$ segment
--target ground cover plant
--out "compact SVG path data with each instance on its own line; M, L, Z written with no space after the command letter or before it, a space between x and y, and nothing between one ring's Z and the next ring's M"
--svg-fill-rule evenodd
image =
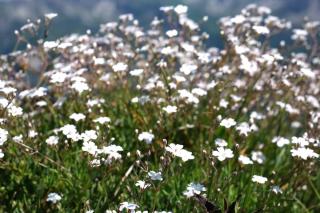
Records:
M319 22L306 20L302 26L293 28L289 22L272 15L269 8L253 5L244 8L238 16L220 18L220 33L224 43L224 49L207 47L206 40L211 39L207 33L201 31L201 24L207 21L207 16L198 22L188 19L186 5L160 7L164 16L153 19L148 29L143 29L131 14L121 15L118 21L101 25L99 33L93 34L89 31L83 35L74 34L51 41L46 40L57 14L46 14L44 19L29 22L16 31L17 41L17 50L0 58L1 79L0 84L0 208L2 212L247 212L318 212L320 208L319 136L320 105L319 100L320 91ZM291 40L286 42L276 40L283 33L292 33Z

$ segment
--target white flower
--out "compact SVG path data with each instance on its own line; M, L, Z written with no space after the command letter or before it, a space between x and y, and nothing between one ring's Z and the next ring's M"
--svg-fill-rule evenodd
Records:
M12 104L11 103L8 107L8 112L11 116L15 117L17 116L21 116L23 113L23 111L21 107L18 107Z
M65 82L65 81L68 76L68 75L63 72L57 72L53 73L50 77L50 83L56 84L57 83L61 83Z
M117 153L123 151L123 148L121 146L115 145L111 144L113 145L106 146L102 148L103 149L98 151L101 153L107 154L109 159L121 159L121 154Z
M47 138L45 142L49 145L54 145L58 144L59 138L60 137L54 136L49 136L51 137Z
M61 200L61 196L59 194L55 193L49 193L46 201L49 202L51 202L55 204L56 203Z
M293 144L297 144L301 147L304 147L309 145L309 140L305 139L307 138L301 137L292 137L292 142Z
M117 211L113 210L106 210L106 212L104 213L117 213Z
M264 155L261 151L252 151L251 154L251 159L256 162L260 164L263 164L265 160L265 156Z
M139 188L143 190L149 187L150 186L152 185L150 184L149 184L142 180L138 180L136 184L135 185L139 187Z
M276 194L282 194L283 192L280 188L279 186L272 186L271 189L271 191L275 193Z
M94 120L93 121L97 123L102 124L108 123L112 120L108 117L100 117Z
M293 35L291 37L292 40L303 41L307 40L308 32L306 30L302 29L293 29Z
M75 120L77 122L81 120L84 120L86 118L84 114L80 113L74 113L70 115L69 118Z
M71 139L78 139L80 136L77 131L76 127L74 125L68 124L64 126L59 129L59 131L62 131L62 134L66 136L67 138ZM76 141L78 140L74 140Z
M136 204L127 202L122 202L120 205L119 210L121 211L125 209L130 210L130 212L134 212L135 209L140 207Z
M202 194L200 193L206 191L206 189L202 184L196 183L191 183L187 186L187 190L183 192L184 195L188 197L191 197L195 195L193 194L198 194L196 195Z
M237 15L231 19L231 23L232 22L236 24L240 24L246 21L246 18L242 15Z
M161 8L160 6L160 11L162 11L166 13L172 11L174 9L173 6L162 6Z
M84 142L82 148L83 151L87 152L92 155L95 155L97 153L98 149L95 143L91 141L87 141L89 142Z
M187 103L199 104L197 103L199 103L199 99L194 95L190 92L185 89L181 89L183 90L178 90L179 95L181 99L185 99Z
M50 20L58 16L58 14L56 13L47 13L46 15L45 13L45 18L49 19Z
M90 166L93 167L97 167L101 166L101 160L99 159L92 159L94 160L90 161Z
M188 9L188 7L184 5L178 4L180 5L177 5L174 9L175 12L179 15L187 13Z
M274 137L272 140L272 143L276 143L278 147L283 147L283 146L288 144L290 143L289 139L283 137L277 136L278 137Z
M222 108L227 108L229 104L229 102L227 100L223 99L221 99L219 103L219 106Z
M151 144L154 138L154 135L151 133L147 132L143 132L138 135L138 139L139 141L143 141L148 144Z
M135 97L131 99L131 102L134 103L138 103L139 102L139 98L137 97Z
M252 130L252 129L247 122L243 122L239 124L236 128L237 131L239 131L239 134L243 135L248 136L248 132L249 134Z
M169 105L167 106L162 108L166 113L171 114L177 112L177 108L178 107Z
M4 129L0 128L0 146L1 146L7 141L8 137L8 131Z
M242 155L240 155L238 159L240 163L245 164L243 165L253 164L253 162L249 157Z
M84 92L85 91L90 91L90 89L87 83L82 81L75 81L71 86L71 88L75 90L80 94Z
M30 130L28 133L29 137L31 138L35 138L38 134L35 130Z
M86 130L85 132L81 134L81 137L83 141L87 142L91 140L96 140L98 138L97 133L95 130Z
M12 92L12 94L16 92L18 90L12 87L8 86L8 87L1 88L0 91L6 94L7 95L11 94Z
M149 173L148 171L148 176L153 180L157 180L162 181L163 180L161 172L150 171Z
M2 97L0 97L0 105L2 108L6 108L9 104L9 102L6 98Z
M1 160L4 156L4 154L1 148L0 151L0 158Z
M186 81L186 78L182 76L176 74L171 77L176 80L177 83L184 82Z
M229 128L236 125L236 123L234 119L230 118L226 118L224 119L220 122L220 126L222 126L226 128Z
M298 149L292 149L291 152L293 157L297 156L298 157L302 158L303 160L307 160L309 158L318 158L319 156L319 154L315 153L312 149L303 147L299 147Z
M241 55L240 57L241 61L241 65L238 67L243 70L251 76L252 76L259 71L258 63L256 61L252 60L251 60L247 57L245 55Z
M174 37L178 35L178 31L174 29L172 30L168 30L166 33L166 35L170 38Z
M47 102L45 101L38 101L37 103L36 101L36 106L43 107L47 105Z
M226 141L224 139L218 138L216 139L215 140L215 144L220 147L224 147L228 145Z
M47 50L49 50L55 48L59 45L59 42L55 41L46 41L43 43L43 47Z
M192 64L182 64L181 69L180 67L180 72L184 73L185 75L189 75L191 73L196 71L198 67L196 66L198 65Z
M191 92L196 95L200 96L204 96L207 95L207 91L204 90L200 88L194 88L194 90L193 88Z
M227 149L222 148L224 147L219 147L218 146L217 151L213 151L212 154L213 156L217 157L219 161L223 161L228 158L233 158L234 155L233 154L232 150L227 148Z
M135 69L129 72L131 76L139 76L145 71L142 69Z
M14 142L21 143L23 142L23 135L21 134L17 136L15 136L12 138Z
M94 64L97 65L105 65L106 61L104 58L94 58L93 61L94 59Z
M170 145L165 148L168 152L172 153L173 155L181 158L184 162L190 160L194 159L194 157L191 152L187 151L188 150L183 149L183 145L177 144L175 144L171 143Z
M266 35L270 33L270 31L267 27L263 26L253 26L252 28L257 34L261 34Z
M22 135L18 135L16 136L15 136L11 139L15 142L18 143L22 143L23 140L23 136Z
M128 67L128 65L124 63L120 62L112 66L112 68L114 71L115 72L119 72L126 71Z
M253 175L252 180L254 182L258 182L256 183L263 184L265 183L269 180L265 177L256 175Z
M180 157L184 162L189 160L193 160L194 158L193 154L192 153L192 152L182 149L179 153L175 153L177 154L176 156Z

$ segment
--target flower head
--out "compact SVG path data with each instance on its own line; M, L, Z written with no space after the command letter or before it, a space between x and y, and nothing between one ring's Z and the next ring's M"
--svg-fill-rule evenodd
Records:
M218 158L219 161L223 161L228 158L233 158L234 156L234 155L231 149L226 148L226 149L222 147L218 147L217 150L212 152L212 155Z
M49 193L47 198L47 202L51 202L55 204L56 203L62 199L62 198L59 194L55 193Z
M258 182L256 183L263 184L265 183L269 180L265 177L256 175L253 175L252 180L254 182Z
M162 181L163 179L161 172L150 171L149 173L148 171L148 176L153 180L157 180Z

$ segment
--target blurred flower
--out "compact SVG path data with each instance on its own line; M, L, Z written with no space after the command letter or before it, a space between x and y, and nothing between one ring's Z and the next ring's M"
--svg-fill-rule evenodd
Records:
M50 20L58 16L58 14L56 13L47 13L46 15L45 13L45 18L49 19Z
M161 172L150 171L149 173L148 171L148 175L151 179L152 180L157 180L162 181L163 180Z
M105 124L111 122L111 119L108 117L99 117L99 118L92 120L95 122L101 124Z
M143 141L148 144L151 144L154 138L154 135L151 133L147 132L143 132L138 135L138 139L139 141Z
M166 35L170 38L174 37L178 35L178 31L174 29L172 30L168 30L166 33Z
M4 129L0 128L0 146L1 146L7 141L8 137L8 131Z
M309 158L318 158L319 156L319 154L315 153L312 149L303 147L300 147L296 149L291 149L291 153L293 157L299 157L303 159L303 160L307 160Z
M252 180L254 182L258 182L256 183L263 184L265 183L269 180L265 177L256 175L253 175Z
M263 164L266 158L265 158L264 154L260 151L252 151L251 154L251 159L256 162L260 164Z
M135 213L135 209L140 207L136 204L127 202L122 202L120 205L119 210L121 211L125 209L126 209L133 213L134 211Z
M285 145L289 144L290 142L289 140L283 137L277 136L278 137L274 137L272 140L272 143L276 143L278 147L283 147Z
M184 161L186 161L194 159L194 157L191 152L187 151L188 150L183 149L183 145L178 144L174 144L172 143L168 145L165 149L169 152L173 154L175 156L179 157Z
M86 118L84 114L80 113L74 113L70 115L69 118L75 120L77 122L81 120L84 120Z
M87 142L92 140L96 140L98 138L97 133L95 130L86 130L85 132L81 134L81 137L83 141Z
M192 183L194 182L190 183L187 187L187 190L183 192L184 195L188 197L191 197L195 195L195 194L199 195L202 192L206 191L206 189L202 184L198 183Z
M258 34L268 35L270 32L270 31L267 27L263 26L253 26L252 29Z
M91 141L87 141L89 142L83 142L82 149L83 151L87 152L92 155L95 155L98 150L98 149L95 143Z
M47 138L45 142L49 145L54 145L58 144L59 140L59 137L55 136L49 136L51 137Z
M253 162L249 157L242 155L240 155L238 159L240 163L245 164L243 165L253 164Z
M236 123L234 119L230 118L226 118L224 119L220 122L220 126L222 126L226 128L229 128L236 125Z
M181 4L177 5L174 9L175 12L179 15L187 13L188 9L188 7L184 5L179 5Z
M177 108L178 107L169 105L167 106L162 108L166 113L171 114L177 112Z
M55 204L56 203L62 199L60 195L56 193L49 193L46 201L49 202L51 202Z
M228 149L224 149L223 147L219 147L218 146L217 151L213 151L212 154L213 156L217 157L219 161L223 161L228 158L233 158L234 156L232 150L227 148Z
M142 69L135 69L129 72L131 74L129 75L135 76L139 76L145 71Z
M112 66L112 67L114 71L115 72L119 72L126 71L128 67L128 65L124 63L120 62L116 64Z
M141 190L143 190L149 187L151 184L149 184L142 180L138 180L136 184L134 185L138 186Z
M224 147L228 145L226 141L224 139L218 138L216 139L215 140L215 144L220 147Z
M271 189L271 191L275 193L276 194L282 194L283 192L280 188L279 186L272 186Z

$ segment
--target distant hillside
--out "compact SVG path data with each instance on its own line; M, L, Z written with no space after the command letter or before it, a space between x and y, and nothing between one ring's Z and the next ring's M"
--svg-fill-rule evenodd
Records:
M304 16L308 16L312 19L319 19L320 4L320 0L258 0L254 1L250 0L151 0L89 0L70 0L66 1L48 0L0 0L0 53L6 53L12 50L14 43L14 36L13 31L23 25L28 18L33 19L40 17L45 13L51 12L55 12L59 14L59 18L55 20L54 29L51 33L51 38L75 32L84 32L89 28L95 31L101 23L117 19L118 15L124 13L133 13L142 23L145 26L154 16L159 15L159 7L165 5L185 4L189 6L191 17L195 19L199 19L204 15L208 15L210 19L205 28L214 38L216 33L210 29L216 29L215 25L218 17L233 15L237 13L247 4L254 3L267 6L273 9L275 15L279 15L290 20L295 23L301 21Z

